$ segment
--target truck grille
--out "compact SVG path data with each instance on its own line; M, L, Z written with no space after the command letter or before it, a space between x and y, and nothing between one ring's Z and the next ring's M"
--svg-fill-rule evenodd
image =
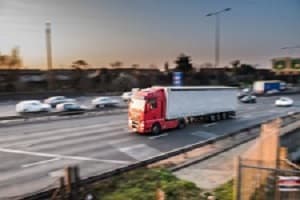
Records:
M132 128L138 128L138 122L136 121L132 121Z

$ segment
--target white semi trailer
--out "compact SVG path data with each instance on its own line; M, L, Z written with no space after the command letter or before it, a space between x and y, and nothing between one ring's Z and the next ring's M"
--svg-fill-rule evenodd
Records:
M153 132L156 133L162 130L167 129L185 126L187 120L192 119L204 118L212 121L217 120L226 119L236 114L235 113L237 108L237 88L229 87L217 86L219 87L155 87L144 89L136 93L132 98L129 108L129 126L134 130L141 133Z

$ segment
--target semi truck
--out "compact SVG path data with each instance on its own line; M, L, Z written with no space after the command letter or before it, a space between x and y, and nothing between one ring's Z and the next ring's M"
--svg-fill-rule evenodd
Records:
M285 90L286 88L286 83L282 81L276 80L271 80L269 81L258 81L254 82L253 87L253 89L254 93L259 94L263 94L267 93L271 91L275 92L279 92Z
M129 118L128 124L130 129L136 132L143 134L149 133L158 134L164 130L176 128L184 128L189 123L196 120L215 121L231 118L231 117L235 116L237 105L237 89L233 87L217 86L219 87L188 87L153 87L140 90L133 95L129 104L128 116Z

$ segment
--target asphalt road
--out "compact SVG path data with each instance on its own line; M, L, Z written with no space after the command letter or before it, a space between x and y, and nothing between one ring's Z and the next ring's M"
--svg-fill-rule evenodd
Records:
M244 104L239 106L237 117L238 118L209 124L193 124L181 130L171 130L164 133L159 136L154 136L148 135L144 136L131 133L127 128L127 114L65 120L26 124L0 128L0 199L5 197L19 195L32 192L56 185L58 182L58 176L62 174L62 169L68 165L79 165L81 177L85 177L102 173L102 172L144 159L181 147L201 141L229 132L255 124L258 122L295 111L300 111L300 95L293 95L292 97L295 101L295 106L286 108L278 108L273 105L274 101L277 97L265 97L259 98L257 104Z

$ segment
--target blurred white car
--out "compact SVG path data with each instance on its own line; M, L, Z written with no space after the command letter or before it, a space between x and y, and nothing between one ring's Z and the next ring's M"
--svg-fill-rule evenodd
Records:
M124 92L121 97L123 100L123 101L127 102L130 101L133 94L133 92Z
M54 97L50 97L44 100L44 103L46 103L50 105L51 105L51 107L55 108L56 106L57 105L63 103L68 103L77 101L75 99L67 98L64 96L52 96Z
M286 106L292 106L294 102L293 101L291 98L285 97L281 97L275 101L275 105L278 106L283 106L281 107Z
M106 107L115 106L119 104L119 101L111 98L109 97L98 97L94 99L93 98L92 103L93 107L98 108Z
M63 103L59 104L56 106L56 110L59 112L72 112L83 111L87 109L87 107L79 105L79 104L75 102L71 102L69 103Z
M41 101L35 100L30 100L26 101L23 101L19 102L16 106L16 112L21 114L24 113L28 113L45 112L50 112L51 110L51 106L48 104L41 103Z

